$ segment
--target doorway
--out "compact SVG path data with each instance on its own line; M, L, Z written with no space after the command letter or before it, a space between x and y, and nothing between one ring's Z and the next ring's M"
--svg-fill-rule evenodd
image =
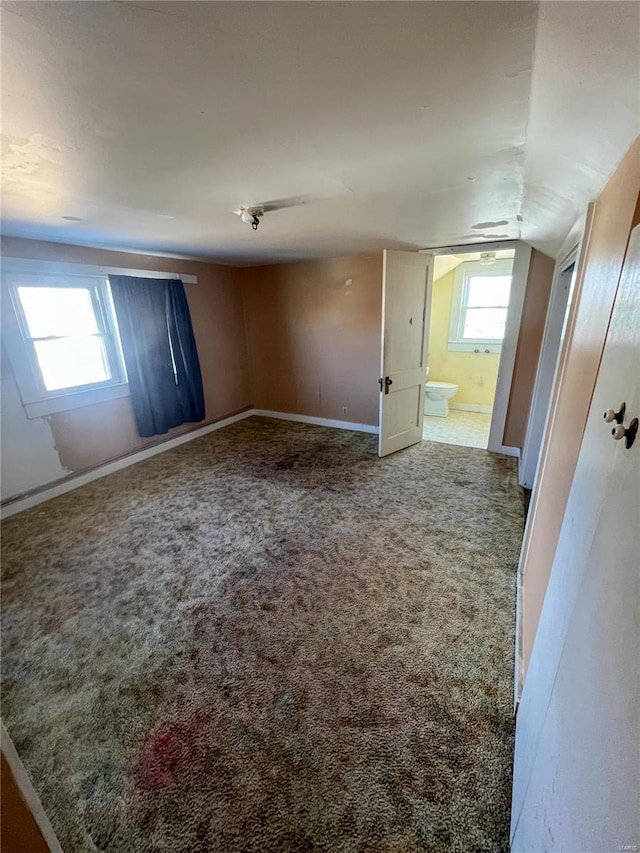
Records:
M579 248L577 244L556 266L549 303L533 393L527 429L519 471L520 484L527 489L533 489L540 456L543 436L549 411L555 374L565 332L574 288L576 262Z
M435 256L429 330L423 430L423 440L487 449L489 444L496 391L511 299L515 248L498 249L444 254Z

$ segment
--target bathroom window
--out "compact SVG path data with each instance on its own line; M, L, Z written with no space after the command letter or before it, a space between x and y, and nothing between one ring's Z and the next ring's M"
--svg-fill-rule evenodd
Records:
M511 284L512 259L496 260L492 265L483 265L476 261L462 263L456 270L455 281L452 302L448 347L449 351L486 352L500 352L505 329Z

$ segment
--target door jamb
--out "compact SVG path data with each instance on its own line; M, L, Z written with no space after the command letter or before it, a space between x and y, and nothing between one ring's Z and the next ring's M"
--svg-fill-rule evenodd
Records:
M514 248L515 252L513 264L511 292L504 337L501 351L497 383L494 399L489 440L487 449L491 452L519 457L521 449L503 444L503 438L513 375L521 320L532 250L529 245L519 240L507 240L488 243L470 244L419 250L423 253L430 253L434 255L459 254Z
M562 334L558 341L558 346L553 364L548 363L547 356L549 324L553 318L551 313L555 310L562 278L567 271L574 265L574 277L580 243L578 241L556 264L554 272L548 310L535 380L526 434L519 469L519 482L526 488L533 489L551 400L549 395L541 398L542 383L550 380L549 388L553 387L562 341ZM537 453L532 445L536 438L531 434L534 427L539 431ZM571 298L571 285L563 311L565 321Z

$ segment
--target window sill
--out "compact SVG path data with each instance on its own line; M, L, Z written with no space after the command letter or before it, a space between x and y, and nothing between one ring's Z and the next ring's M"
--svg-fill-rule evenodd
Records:
M489 343L481 341L453 341L449 340L447 349L451 351L468 352L481 354L496 353L500 354L502 346L502 342L494 343L496 342Z
M93 405L114 399L129 396L129 387L127 382L116 385L112 385L102 388L80 391L23 404L28 420L73 409Z

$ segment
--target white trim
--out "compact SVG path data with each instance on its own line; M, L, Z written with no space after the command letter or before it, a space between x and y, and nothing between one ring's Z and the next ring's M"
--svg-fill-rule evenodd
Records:
M488 277L497 276L503 277L512 275L513 259L498 259L489 266L475 260L465 261L455 269L447 350L481 353L500 353L502 346L502 338L498 339L465 338L463 333L466 313L469 308L475 306L468 306L468 295L470 278L481 275ZM508 304L503 306L481 306L486 308L493 307L508 310Z
M520 460L520 448L512 446L502 445L498 450L494 450L488 446L487 450L490 452L497 453L503 455L514 457Z
M517 666L514 676L514 694L517 704L520 700L525 680L524 647L524 615L523 604L525 593L525 581L527 569L536 570L529 565L532 531L536 528L538 487L538 481L548 463L547 454L549 439L553 432L558 396L562 391L562 384L566 363L567 351L573 328L571 324L575 321L575 312L568 311L565 321L568 325L563 331L546 418L523 537L517 574L516 620L515 655ZM575 244L576 236L579 241L579 248L576 259L576 274L572 284L575 292L569 296L571 300L580 298L590 247L594 214L598 203L593 201L587 207L585 214L579 218L570 235ZM571 248L569 237L563 247L561 257L565 257Z
M253 415L255 410L250 409L243 412L215 422L115 460L111 462L53 485L23 498L18 498L2 506L0 513L2 520L32 507L69 492L89 483L192 440L196 439Z
M252 416L258 416L373 434L378 434L378 427L369 425L259 409L249 409L245 411L144 449L133 453L84 473L79 474L23 497L9 498L7 503L0 509L0 518L4 519L71 491L82 486L170 449Z
M75 275L108 277L109 274L170 280L179 278L185 284L198 284L198 279L197 275L182 274L178 272L162 272L145 269L133 269L114 266L89 265L70 262L47 261L6 256L2 260L2 272L17 273L28 273L36 270L68 276Z
M449 403L449 408L465 411L482 413L491 414L494 408L490 405L470 404L462 403Z
M563 329L575 282L579 243L556 263L551 289L529 413L522 455L522 463L519 470L519 481L522 486L533 489L551 398L555 374L563 338ZM569 286L565 288L565 276L573 265Z
M43 838L51 853L63 853L62 848L52 827L45 811L11 739L3 723L0 721L0 736L2 753L13 776L17 787Z
M513 261L511 292L504 337L502 346L488 447L488 451L506 455L519 456L519 449L502 445L514 370L516 353L526 289L531 259L532 247L519 241Z
M77 391L70 394L62 395L32 402L22 403L28 420L40 417L45 417L51 414L96 404L110 400L130 396L129 384L125 382L114 385L110 385L100 388L95 388L84 391Z
M91 292L92 307L96 325L104 341L105 355L110 374L110 379L86 385L62 388L50 391L45 386L33 339L29 332L18 288L34 284L28 273L2 268L2 309L5 319L3 337L24 408L28 418L39 417L84 405L91 404L127 394L126 372L117 329L117 324L108 283L105 277L99 275L63 276L38 266L31 266L30 271L38 280L38 286L47 286L65 289L75 286L83 287Z
M465 342L458 340L453 340L449 339L447 345L448 351L457 352L470 352L476 354L498 354L501 352L502 340L498 341L487 341L469 340Z
M517 239L507 239L496 241L490 241L478 243L461 244L453 246L420 249L418 253L430 253L434 255L439 255L460 254L491 251L496 251L514 248L515 249L523 245L521 241Z
M303 415L277 412L268 410L256 409L252 409L252 415L290 421L346 430L361 432L378 435L379 427L365 424L335 420Z

